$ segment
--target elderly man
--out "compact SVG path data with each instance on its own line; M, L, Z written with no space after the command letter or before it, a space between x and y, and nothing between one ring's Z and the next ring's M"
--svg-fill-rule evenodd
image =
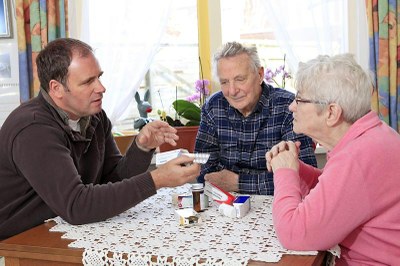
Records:
M235 42L225 44L214 56L214 69L221 85L221 90L210 97L202 109L201 122L194 151L210 153L211 155L207 163L202 168L198 181L203 182L207 180L228 191L235 191L243 193L272 195L274 191L272 174L266 171L265 153L274 145L283 140L301 141L303 144L299 155L303 161L312 165L316 166L312 140L307 137L293 133L292 126L293 117L288 109L289 104L293 101L295 95L283 89L270 87L263 81L264 75L264 70L260 63L256 48L249 48Z
M299 142L282 142L272 148L266 155L269 170L273 169L274 175L275 193L273 207L274 226L278 237L284 247L297 250L325 250L339 243L341 250L341 257L336 259L336 265L398 265L400 256L400 177L399 173L400 157L400 135L379 119L376 113L371 110L371 94L374 87L369 75L358 65L350 54L332 56L320 56L300 66L296 78L297 96L290 106L294 119L294 131L308 135L323 145L328 151L328 160L323 170L304 164L298 157L298 150L303 144Z
M171 161L151 172L147 171L155 148L165 142L176 145L176 130L164 122L158 121L147 124L135 139L124 157L120 153L111 132L112 125L102 109L102 97L106 90L99 79L103 73L91 47L80 41L72 39L58 39L51 42L41 51L36 60L41 89L38 96L14 110L2 126L0 135L0 240L9 237L42 223L47 219L58 216L73 224L79 224L100 221L118 214L134 206L145 199L155 194L158 188L182 185L195 179L200 172L200 165L181 166L193 162L192 158L182 157Z

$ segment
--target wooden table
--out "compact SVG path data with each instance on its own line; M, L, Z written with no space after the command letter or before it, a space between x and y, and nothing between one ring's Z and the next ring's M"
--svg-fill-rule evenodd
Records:
M24 266L61 265L65 266L70 265L82 265L82 261L83 249L69 248L68 245L72 240L61 239L62 233L56 232L49 232L49 228L53 227L55 222L49 222L31 229L20 234L0 242L0 256L5 256L5 266ZM317 256L291 255L283 255L282 259L277 263L269 263L253 261L248 262L250 266L281 265L305 265L323 265L325 257L325 252L319 252Z

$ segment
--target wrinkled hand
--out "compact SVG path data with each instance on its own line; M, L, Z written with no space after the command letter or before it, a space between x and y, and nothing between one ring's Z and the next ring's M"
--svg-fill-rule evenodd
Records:
M299 150L301 143L298 141L295 142L291 141L282 141L271 148L266 154L266 162L268 171L275 171L280 168L290 168L298 171L299 167L299 163L298 158Z
M138 147L143 150L148 151L157 147L166 142L174 146L176 145L176 140L180 139L176 134L177 130L169 125L168 123L161 121L156 120L149 123L144 126L140 131L135 140Z
M179 156L179 157L169 161L151 172L156 188L157 189L164 187L174 187L182 185L190 182L194 182L196 178L200 173L200 165L196 163L193 163L194 158L191 158L187 156Z
M224 169L224 170L217 172L209 173L204 176L205 180L208 181L226 191L230 192L239 190L238 182L239 178L239 175L231 171Z

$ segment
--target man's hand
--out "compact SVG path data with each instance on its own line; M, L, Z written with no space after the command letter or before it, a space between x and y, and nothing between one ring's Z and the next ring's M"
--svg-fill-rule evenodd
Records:
M165 142L171 144L172 146L176 146L176 140L180 139L176 134L177 130L169 125L168 123L161 121L157 120L149 123L144 126L140 131L135 140L138 147L145 151L149 151L152 149L156 148Z
M298 157L300 145L301 143L297 141L295 143L292 141L282 141L274 146L266 153L266 157L267 167L268 171L275 171L280 168L290 168L298 171L299 167Z
M218 172L209 173L204 176L205 180L208 181L226 191L230 192L239 190L238 182L239 178L239 175L231 171L227 170L223 170Z
M174 187L182 185L190 182L194 182L196 178L200 173L200 165L196 163L192 163L194 159L184 155L167 162L151 172L156 188L157 189L164 187Z

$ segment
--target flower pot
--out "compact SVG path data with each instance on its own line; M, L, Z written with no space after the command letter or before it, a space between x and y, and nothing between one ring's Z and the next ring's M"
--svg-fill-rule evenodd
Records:
M173 146L167 143L162 144L159 148L161 153L162 152L181 148L187 150L191 153L193 153L195 145L196 138L199 126L185 126L181 127L175 127L177 130L177 134L179 137L179 139L176 146Z
M114 138L119 149L122 155L125 155L132 142L134 137L137 134L127 134L129 135L115 136Z

